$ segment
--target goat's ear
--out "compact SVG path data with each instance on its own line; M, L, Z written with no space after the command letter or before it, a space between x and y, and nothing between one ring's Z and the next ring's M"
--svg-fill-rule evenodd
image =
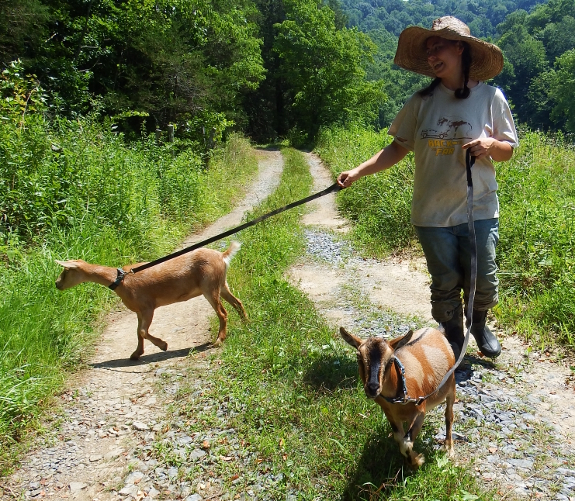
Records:
M66 269L75 268L77 267L77 263L76 263L73 261L65 261L55 260L55 262Z
M389 342L389 344L394 350L398 350L400 348L410 342L413 335L413 330L409 330L409 332L403 336L399 338L397 338Z
M350 345L356 348L357 349L363 342L363 340L352 334L347 331L344 327L340 327L340 334L344 341L345 341Z

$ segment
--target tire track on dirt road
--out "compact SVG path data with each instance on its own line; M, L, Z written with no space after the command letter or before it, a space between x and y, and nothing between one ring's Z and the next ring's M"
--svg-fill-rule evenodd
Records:
M142 473L155 465L146 464L135 452L152 448L156 432L162 431L165 406L171 402L178 388L178 375L185 365L189 350L208 350L214 337L210 330L210 318L215 314L203 297L157 309L150 332L168 342L168 352L162 352L148 341L145 345L145 353L136 363L128 359L136 344L136 315L123 308L108 315L105 329L90 361L90 368L72 377L60 399L60 410L49 418L54 420L46 425L51 428L22 461L17 471L0 482L0 499L4 501L16 499L72 499L82 501L104 501L118 499L153 499L161 494L163 499L180 498L186 491L186 486L178 486L176 480L168 479L163 483L153 483ZM240 224L245 213L265 199L278 186L283 166L281 152L259 150L259 175L243 201L230 213L198 234L190 237L182 244L183 248ZM158 382L164 374L171 374L170 384L159 391Z

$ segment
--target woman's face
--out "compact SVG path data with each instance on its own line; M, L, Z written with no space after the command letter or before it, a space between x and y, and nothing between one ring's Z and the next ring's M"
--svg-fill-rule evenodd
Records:
M463 45L461 42L444 39L440 37L435 36L426 39L427 61L432 70L437 77L443 79L457 78L462 74L461 57L463 50Z

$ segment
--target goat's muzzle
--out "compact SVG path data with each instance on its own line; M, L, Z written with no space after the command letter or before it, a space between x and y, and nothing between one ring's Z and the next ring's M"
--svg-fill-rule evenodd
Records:
M374 399L378 397L380 393L380 386L378 382L371 381L367 383L366 384L364 388L367 397L371 399Z

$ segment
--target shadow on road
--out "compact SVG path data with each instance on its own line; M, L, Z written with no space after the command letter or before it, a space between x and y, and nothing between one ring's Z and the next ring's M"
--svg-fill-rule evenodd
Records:
M176 358L184 358L193 352L203 352L213 348L213 344L208 342L198 346L177 350L155 353L141 356L139 360L134 361L128 358L114 359L91 364L88 365L93 368L114 369L147 365L151 363L160 362Z

